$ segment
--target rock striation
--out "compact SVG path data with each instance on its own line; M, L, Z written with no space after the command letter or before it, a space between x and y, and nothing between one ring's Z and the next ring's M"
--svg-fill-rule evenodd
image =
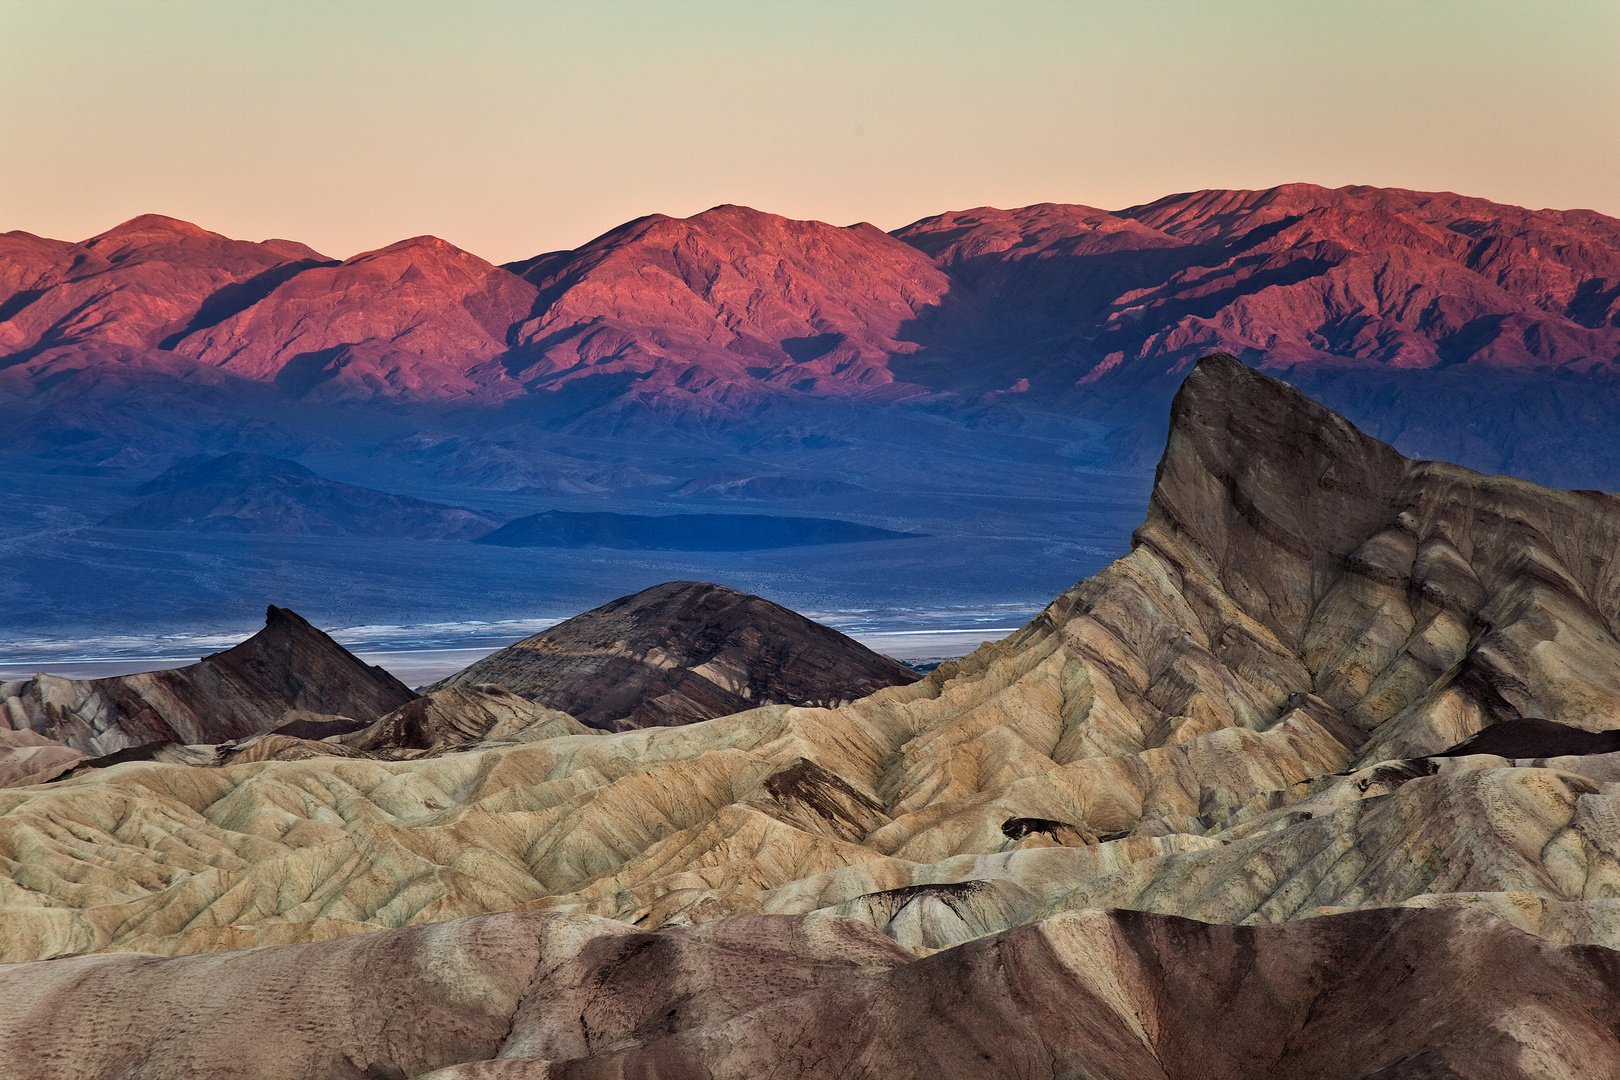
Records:
M267 737L221 768L135 760L0 795L0 857L15 888L1 896L0 957L25 960L113 948L175 953L299 941L494 911L531 908L599 915L645 926L704 922L731 914L826 914L861 920L913 951L927 953L1072 910L1120 907L1230 924L1268 924L1368 907L1479 908L1551 941L1620 946L1620 863L1614 853L1620 760L1601 745L1549 740L1536 718L1593 736L1620 728L1612 719L1614 501L1403 458L1297 392L1226 357L1210 357L1185 382L1146 521L1130 554L1060 597L1024 630L930 674L835 707L768 705L699 722L605 735L509 709L488 685L498 665L509 692L577 676L573 701L541 700L599 728L668 720L739 692L758 655L747 632L712 655L741 657L735 669L634 644L691 640L746 597L710 586L671 584L581 617L456 677L449 688L477 693L402 710L369 750L332 738ZM1549 756L1514 758L1453 747L1504 724L1503 752L1524 750L1526 726Z
M929 674L834 706L771 704L692 723L603 734L535 708L531 718L472 670L364 734L305 741L344 749L304 755L296 739L215 768L135 760L0 794L0 995L0 1059L25 1076L76 1059L86 1075L163 1075L186 1046L200 1064L225 1051L194 987L238 985L273 1002L263 1066L307 1075L477 1077L956 1075L1582 1077L1620 1070L1613 1016L1620 986L1620 685L1620 501L1405 458L1294 389L1220 354L1201 361L1179 392L1146 518L1127 556L1066 592L1021 631ZM508 692L579 662L599 708L614 686L672 678L671 702L721 666L627 647L632 630L672 642L750 597L675 582L580 617L566 633L489 659L512 664ZM431 1045L355 1006L355 1023L332 1030L351 975L301 979L309 971L349 972L450 1011Z
M0 787L42 782L66 773L85 759L86 755L57 740L47 738L28 728L20 730L0 728Z
M152 743L215 744L275 729L289 709L373 719L413 699L416 694L380 668L366 665L291 610L269 606L264 629L238 645L187 667L92 680L72 680L41 673L29 680L0 683L0 715L14 731L31 730L84 754L101 755Z
M614 730L685 724L737 712L759 704L837 705L886 687L914 682L917 673L844 635L761 598L711 583L669 582L594 609L488 656L440 683L435 688L492 683L571 715L591 727Z
M740 916L699 926L647 931L588 916L509 913L305 945L191 957L95 956L0 968L0 1068L41 1080L139 1080L171 1076L345 1080L415 1076L433 1080L554 1080L628 1076L953 1077L1080 1075L1108 1080L1219 1080L1445 1076L1468 1080L1587 1078L1620 1070L1620 1044L1611 1019L1620 977L1609 950L1553 945L1476 913L1385 910L1265 927L1214 926L1147 913L1095 911L1063 915L918 960L858 921L823 917ZM250 1036L242 1031L240 1007L249 1000L257 1006Z

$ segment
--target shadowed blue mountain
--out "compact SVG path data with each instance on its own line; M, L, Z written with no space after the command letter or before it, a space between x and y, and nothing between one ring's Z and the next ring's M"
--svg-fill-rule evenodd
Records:
M515 520L474 541L483 544L517 547L605 548L680 551L743 551L804 546L918 538L926 534L893 531L836 519L754 515L704 514L643 516L603 512L591 513L548 511Z
M478 512L328 480L293 461L260 454L237 452L199 461L184 462L133 490L132 495L147 497L136 506L109 516L103 524L115 528L201 532L268 533L287 535L382 536L410 539L466 540L486 532L500 520Z

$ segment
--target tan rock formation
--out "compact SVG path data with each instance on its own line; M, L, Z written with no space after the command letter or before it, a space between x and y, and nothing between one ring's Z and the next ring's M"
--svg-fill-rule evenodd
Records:
M11 730L0 728L0 787L40 781L65 772L78 762L84 760L85 755L56 740L47 738L29 729Z
M369 735L335 737L336 754L372 740L426 744L414 760L316 756L205 768L137 761L51 784L0 791L0 959L23 961L109 950L178 954L323 939L499 911L568 913L589 941L534 1006L549 1017L521 1055L551 1062L462 1063L441 1076L759 1075L767 1054L789 1075L953 1075L982 1052L1010 1054L972 1075L1050 1073L1141 1076L1577 1076L1612 1068L1615 953L1620 946L1620 758L1606 733L1620 729L1616 502L1404 459L1298 393L1218 356L1187 378L1148 513L1131 554L1064 594L1025 629L911 685L893 686L834 709L773 705L684 726L588 735L566 718L494 717L496 691L458 689L406 707ZM919 960L772 1002L726 991L733 1005L655 1032L656 992L605 991L617 962L639 971L628 935L669 926L725 937L734 914L863 924ZM577 1022L578 985L591 985L606 1019ZM1241 926L1204 926L1093 910L1125 909Z

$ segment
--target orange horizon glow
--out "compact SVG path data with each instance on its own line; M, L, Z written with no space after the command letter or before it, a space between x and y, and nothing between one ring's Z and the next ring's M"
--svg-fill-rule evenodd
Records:
M338 258L428 232L496 263L581 244L624 221L656 211L682 217L728 201L791 217L896 228L926 215L984 205L1074 202L1115 209L1202 187L1262 188L1290 182L1445 190L1533 208L1592 209L1620 217L1620 6L1612 3L1284 3L1273 0L1108 3L795 2L397 3L217 2L60 3L0 0L0 147L0 227L79 241L142 213L164 213L237 238L294 238Z

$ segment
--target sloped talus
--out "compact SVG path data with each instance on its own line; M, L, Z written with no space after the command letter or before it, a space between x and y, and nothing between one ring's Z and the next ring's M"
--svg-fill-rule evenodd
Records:
M187 667L93 680L73 680L42 674L25 681L0 683L0 699L9 728L31 729L81 751L100 754L155 741L209 745L274 729L289 708L372 720L414 698L414 693L382 669L365 664L291 610L270 606L264 630L238 645Z

